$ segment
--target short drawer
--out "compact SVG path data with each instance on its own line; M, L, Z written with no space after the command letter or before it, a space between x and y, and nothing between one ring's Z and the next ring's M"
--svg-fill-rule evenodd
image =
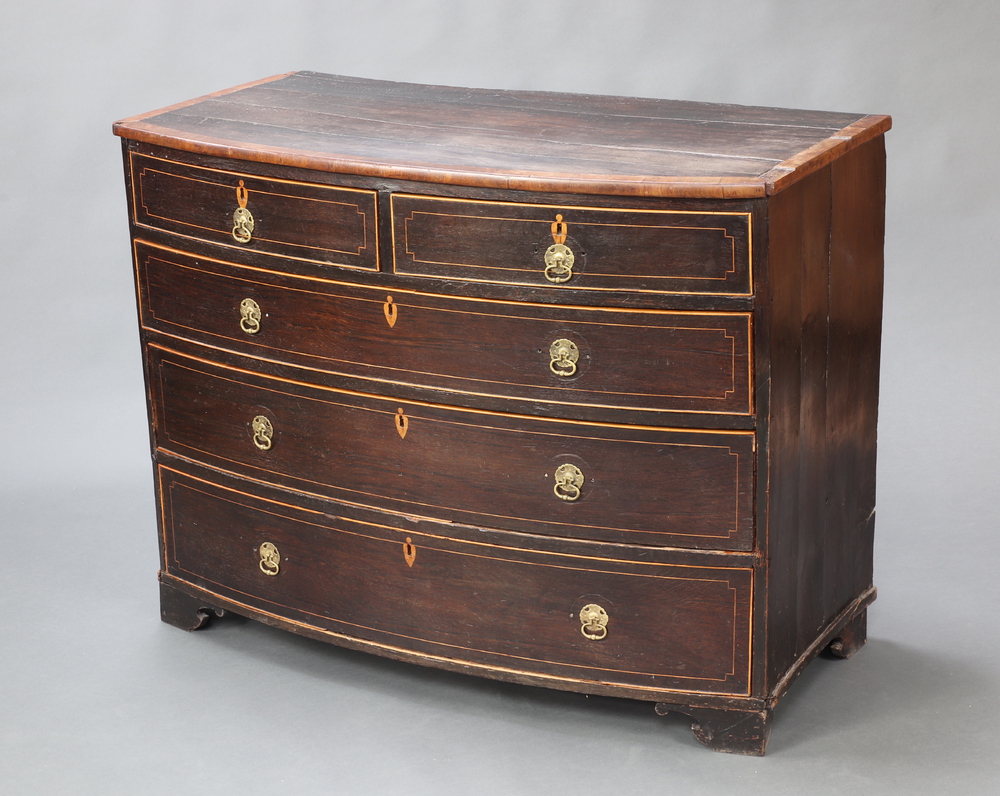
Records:
M378 269L376 209L376 192L287 180L267 179L243 173L190 166L163 159L131 153L131 164L134 218L136 226L157 229L235 248L269 253L306 261L369 270Z
M491 282L582 291L592 290L688 294L748 295L752 292L751 257L751 218L749 212L693 212L670 210L618 210L567 205L560 206L446 199L399 194L392 196L395 272L434 279Z
M478 545L338 516L335 509L324 513L260 499L160 467L165 573L255 609L343 637L398 651L567 680L623 684L653 690L679 690L744 695L749 692L751 569L642 564L601 557L591 559L490 545Z
M144 327L251 355L373 380L445 390L458 395L529 400L568 407L586 405L653 411L678 411L749 415L751 411L751 317L749 313L705 313L561 307L382 290L241 267L136 243L141 321Z
M677 430L561 421L405 402L309 385L191 359L152 344L149 371L154 403L157 445L160 449L265 481L354 503L466 524L549 535L683 547L746 550L753 545L753 432Z

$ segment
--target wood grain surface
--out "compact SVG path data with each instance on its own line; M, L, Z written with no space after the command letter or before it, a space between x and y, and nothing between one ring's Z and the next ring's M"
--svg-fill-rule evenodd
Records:
M132 153L134 219L137 226L170 232L241 250L266 252L294 259L371 270L378 270L376 192L325 186L300 181L264 179L242 172L206 169ZM252 216L254 225L248 241L242 242L234 238L234 212L239 206L237 188L246 190L245 206Z
M693 294L751 295L751 236L749 212L637 211L595 209L573 205L557 206L510 202L473 202L394 194L392 198L393 269L396 273L455 280L535 285L569 291L603 290ZM545 275L545 252L555 242L563 242L574 254L572 274L565 282L554 284ZM563 224L565 240L555 241L552 223Z
M535 401L561 406L564 414L581 405L666 412L751 414L751 326L749 313L708 313L590 309L451 298L291 277L276 271L253 270L138 243L136 247L143 327L258 357L336 373L355 375L385 385L406 384L449 390L465 404L483 395ZM553 370L552 346L559 340L570 340L578 349L571 376ZM240 304L249 296L263 312L258 332L249 335L240 327Z
M890 117L628 98L422 86L300 72L265 79L117 123L122 137L160 512L163 618L190 629L223 608L332 643L456 671L591 693L637 697L692 716L699 740L722 751L762 754L775 703L824 646L846 658L862 646L871 600L885 192L885 133ZM545 278L545 251L554 244L570 247L575 263L565 282ZM601 604L611 617L606 640L585 638L579 614L587 604ZM236 205L254 215L253 235L240 242L234 228Z
M753 434L744 432L695 432L536 420L516 420L492 413L464 412L447 407L414 406L387 398L362 396L267 378L182 357L163 349L151 348L150 370L160 449L268 481L348 501L460 522L540 534L679 547L746 550L752 547ZM555 470L566 463L579 469L584 478L578 498L569 502L556 495ZM251 422L257 416L267 417L274 431L270 448L262 451L254 444ZM407 427L399 433L400 408Z
M771 200L769 210L769 292L774 296L760 316L770 339L770 406L761 423L767 427L768 491L765 518L759 537L769 556L767 596L768 677L772 687L817 650L813 646L821 628L859 597L871 591L875 496L876 427L883 264L885 161L883 140L877 138Z
M630 564L625 573L612 561L526 555L523 551L463 544L450 544L372 524L360 525L336 516L311 513L188 479L173 471L160 469L165 519L165 572L205 588L319 627L418 652L576 679L731 694L748 693L750 573L747 569L701 568ZM607 612L606 638L595 640L581 634L580 610L595 603ZM260 547L267 542L279 552L277 566L261 567Z
M889 117L643 99L534 92L508 92L410 84L297 72L116 123L115 134L136 140L204 153L338 172L466 185L624 195L734 197L762 196L789 185L854 146L886 131L891 124Z

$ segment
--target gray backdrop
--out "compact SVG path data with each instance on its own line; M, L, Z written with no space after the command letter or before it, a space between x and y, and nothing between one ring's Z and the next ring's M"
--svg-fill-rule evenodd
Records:
M485 793L884 794L995 793L1000 747L997 471L997 253L998 2L637 0L226 2L6 1L0 13L0 203L0 684L0 792L14 794ZM768 757L758 760L710 753L695 742L682 718L655 718L649 705L555 693L445 674L340 650L238 619L194 635L158 622L154 514L119 147L111 121L260 77L296 69L452 85L590 92L891 114L896 127L888 136L888 214L876 562L880 598L870 612L870 643L851 662L816 661L779 706Z

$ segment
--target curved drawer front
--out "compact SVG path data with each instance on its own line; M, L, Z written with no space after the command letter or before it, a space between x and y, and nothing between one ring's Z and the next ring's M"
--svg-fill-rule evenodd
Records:
M647 410L750 414L751 316L747 313L708 313L567 308L387 291L263 271L186 255L139 243L136 248L141 296L141 320L144 327L255 356L381 381L441 389L457 394L538 401L552 404L602 406Z
M133 202L136 224L238 248L280 255L300 260L371 270L378 269L376 209L376 192L292 181L262 178L247 174L184 165L153 157L131 154Z
M748 694L749 684L751 570L640 564L597 558L589 559L459 542L276 504L159 468L164 521L165 570L169 574L253 608L338 635L398 651L567 680L625 684L641 688Z
M753 436L751 432L696 432L556 421L408 403L306 385L194 360L151 345L150 372L160 448L225 469L345 501L468 524L553 535L657 545L747 550L752 546Z
M568 289L690 294L751 295L751 215L747 212L696 212L665 210L627 210L444 199L397 194L392 197L395 273L442 279L492 282Z

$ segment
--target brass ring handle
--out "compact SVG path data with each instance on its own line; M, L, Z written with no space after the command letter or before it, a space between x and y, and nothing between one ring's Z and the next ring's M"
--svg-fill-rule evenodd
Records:
M577 363L580 355L578 345L567 339L558 339L551 344L549 349L550 359L549 369L557 376L568 377L575 375L577 371Z
M575 260L574 252L565 243L568 233L568 225L564 222L562 214L557 214L556 219L551 225L551 231L553 243L545 252L543 258L545 266L543 274L547 280L557 284L567 282L573 275L573 267Z
M254 227L254 221L252 213L247 209L248 197L248 191L244 186L244 181L240 179L236 192L238 206L233 215L233 223L232 236L237 242L245 244L251 240Z
M279 573L280 567L280 555L275 545L269 542L261 543L258 551L260 559L259 566L263 573L270 576L275 576Z
M261 450L269 450L272 446L273 433L274 431L273 426L268 418L262 415L254 416L251 424L251 428L253 433L253 443Z
M601 606L594 604L588 604L581 609L579 616L581 624L581 632L584 637L590 640L599 641L605 638L608 634L607 625L609 620L609 616L606 610Z
M555 495L562 500L569 502L577 501L582 495L581 489L585 480L582 470L570 463L564 463L557 468L554 475L555 481L553 490Z
M240 304L240 327L246 333L252 335L258 333L261 327L262 312L258 304L251 298L244 298Z
M552 283L559 284L569 281L573 275L573 267L575 260L575 256L572 250L564 244L552 244L544 254L545 269L543 273L546 279Z

